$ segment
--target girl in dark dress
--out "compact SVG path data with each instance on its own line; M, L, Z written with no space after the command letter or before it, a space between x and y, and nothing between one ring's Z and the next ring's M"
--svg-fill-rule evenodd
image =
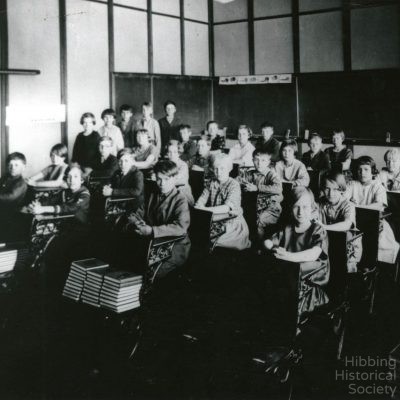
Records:
M332 137L333 147L329 147L325 151L329 158L331 168L344 174L347 180L351 180L351 160L353 155L351 150L344 145L345 135L342 130L337 130L339 131L334 131Z

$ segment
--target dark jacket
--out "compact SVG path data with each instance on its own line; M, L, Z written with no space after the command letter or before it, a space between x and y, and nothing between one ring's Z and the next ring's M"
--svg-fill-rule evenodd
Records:
M110 154L108 158L103 162L101 162L101 157L99 154L98 156L92 172L91 177L98 177L111 178L113 174L117 171L119 167L117 158L114 155Z
M182 160L188 163L189 167L193 164L195 158L197 153L197 146L195 141L191 140L189 140L189 141L183 144L183 152L180 157Z
M92 168L95 166L98 155L98 149L100 138L99 132L93 131L90 135L84 136L83 132L79 133L76 139L74 144L72 158L72 162L76 162L83 168L87 167Z
M171 125L168 121L166 116L158 120L160 126L161 138L161 147L163 155L165 153L165 149L168 144L169 140L173 139L174 140L180 140L179 133L179 128L181 124L181 122L179 118L175 117L172 122Z
M307 152L303 154L302 160L304 164L307 168L312 168L312 170L317 171L322 171L329 170L330 168L330 162L328 154L327 154L321 150L315 155L315 156L311 158L311 151L307 151Z
M125 127L123 127L122 121L118 122L117 126L119 127L122 133L124 141L124 146L127 147L131 148L135 146L136 144L135 127L137 124L137 118L133 117L132 116Z
M14 211L20 208L25 205L28 186L25 180L22 176L13 177L7 174L0 180L0 213L6 213L9 211Z
M257 140L255 148L261 150L268 152L271 156L271 161L275 162L279 160L280 158L279 154L280 148L280 142L276 139L274 137L270 138L266 143L263 138L264 137L262 137Z
M90 201L90 195L89 191L85 186L81 186L81 187L77 192L73 192L69 189L64 192L64 199L63 203L55 206L57 214L74 214L76 221L85 226L88 222L88 217Z

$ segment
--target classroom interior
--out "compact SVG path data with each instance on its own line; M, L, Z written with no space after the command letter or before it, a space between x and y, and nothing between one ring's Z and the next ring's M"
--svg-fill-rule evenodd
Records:
M0 165L2 177L7 171L6 157L12 152L22 152L27 160L25 175L30 177L48 165L50 148L60 142L67 146L70 159L77 134L82 131L80 120L82 113L93 112L100 128L102 110L128 104L140 115L142 102L152 102L155 120L165 116L164 104L168 99L176 103L178 119L191 126L193 138L200 139L208 121L215 120L226 135L227 152L237 141L238 126L247 124L259 138L264 120L274 124L274 136L279 140L296 139L299 159L309 148L306 132L317 132L323 137L323 148L331 146L333 130L342 129L354 160L366 155L373 158L379 171L385 166L384 154L400 145L400 5L398 0L39 0L0 0ZM398 196L392 192L386 213L359 214L358 228L363 232L363 247L369 257L375 258L372 272L339 276L346 283L336 309L319 316L298 335L297 306L270 298L261 300L254 294L274 289L274 279L281 283L282 276L273 276L264 288L246 283L259 275L244 272L267 262L251 252L216 251L193 232L192 245L195 249L187 269L200 262L221 268L207 288L186 275L163 295L164 307L147 313L147 306L124 314L105 312L59 297L50 301L40 265L15 276L0 276L0 336L1 342L0 397L6 399L263 399L323 399L377 398L399 398L395 370L400 360L400 314L398 264L377 266L378 238L383 217L389 221L400 243ZM288 74L289 83L222 85L220 77L271 75ZM341 372L368 371L374 369L388 374L385 379L370 377L365 381L342 377ZM346 239L332 239L337 265L345 265ZM146 322L155 331L165 330L168 338L160 345L146 336ZM349 366L349 360L365 360L369 357L382 365ZM136 344L144 341L146 351L136 356ZM208 221L197 221L201 228Z

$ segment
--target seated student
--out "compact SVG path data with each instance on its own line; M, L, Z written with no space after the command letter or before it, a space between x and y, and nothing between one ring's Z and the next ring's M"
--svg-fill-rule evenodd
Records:
M229 154L234 164L237 164L241 167L253 167L253 153L255 148L249 140L252 135L252 131L248 126L244 125L240 125L238 129L238 139L239 143L236 144L230 149Z
M80 122L83 127L84 131L78 134L75 141L73 149L72 158L72 162L78 164L82 168L84 172L84 176L87 176L91 171L96 163L98 152L98 145L100 138L99 132L94 131L94 127L96 123L95 116L91 113L84 113L81 117Z
M255 170L246 171L237 178L246 192L257 192L257 234L260 241L264 239L267 231L270 226L277 223L282 211L281 203L283 199L282 194L282 184L277 174L274 169L270 167L271 159L272 155L261 149L253 151L253 159Z
M378 172L374 160L368 156L362 156L357 161L357 180L353 180L349 183L346 194L349 199L356 205L378 210L383 210L387 205L387 198L386 191L380 180L375 178ZM392 230L387 220L382 220L383 228L379 235L378 261L389 263L395 263L400 246L396 241Z
M115 198L130 198L132 197L136 199L135 209L139 209L143 206L144 198L144 189L143 174L134 164L132 151L130 148L126 148L119 151L118 158L119 169L115 171L111 178L111 184L103 187L103 196Z
M179 127L180 142L182 150L181 151L180 157L183 161L187 162L189 166L191 166L196 156L197 151L197 147L196 142L190 139L191 134L192 134L190 125L184 124Z
M303 163L295 158L297 153L297 145L296 141L292 140L287 140L282 143L280 150L280 154L281 160L276 163L275 166L276 171L282 182L291 182L295 186L308 186L310 182L309 175L305 166Z
M311 287L306 281L302 281L301 293L305 296L299 304L299 314L312 311L317 307L324 305L328 302L328 297L323 288L327 284L329 277L328 242L327 234L323 227L312 219L312 212L315 207L314 196L310 189L302 186L293 188L288 199L292 213L293 223L284 227L280 232L274 234L271 239L265 241L266 248L273 251L274 256L278 259L301 264L301 275L303 276L323 266L325 267L310 278L313 284Z
M118 126L114 125L116 116L115 110L111 109L106 109L101 113L101 117L104 122L103 126L99 128L99 133L101 137L106 137L106 136L111 138L113 142L113 147L111 153L112 155L116 156L119 151L124 148L124 140L121 131Z
M225 147L225 139L224 137L220 135L218 123L215 121L208 121L207 123L205 135L206 136L206 140L210 141L211 145L211 151L223 151Z
M274 131L274 126L268 122L264 122L261 126L261 131L262 137L258 139L256 144L256 148L265 151L271 155L271 162L275 162L279 160L279 156L280 144L278 140L273 137Z
M133 149L134 165L139 169L144 170L148 170L152 168L157 161L158 154L156 148L150 143L149 139L148 130L142 129L136 132L136 136L138 145ZM146 177L150 177L151 173L145 173Z
M134 227L135 231L139 236L147 238L158 238L172 236L184 236L181 240L175 243L172 252L172 257L165 261L162 265L157 274L157 278L164 277L178 267L183 265L186 261L188 257L190 249L190 240L187 233L190 223L190 218L189 207L185 196L176 189L176 176L178 171L175 163L169 160L161 160L154 167L158 191L151 193L145 207L144 219L136 213L131 214L128 218L130 224Z
M319 204L319 213L318 218L324 229L328 231L345 232L355 227L355 205L346 198L345 193L347 188L345 178L342 173L335 171L330 171L322 177L321 184L321 191L323 195ZM357 264L360 260L362 255L362 242L361 237L353 242L353 254L350 261L348 259L348 272L357 272Z
M160 128L161 140L161 147L163 156L167 151L167 147L170 140L179 140L179 132L181 123L179 119L175 115L177 110L176 105L173 101L167 100L164 104L164 110L166 115L162 118L158 120Z
M194 171L204 171L206 176L212 175L211 168L211 155L210 151L211 147L211 143L204 139L200 139L197 144L197 153L193 161L191 168Z
M243 250L250 247L249 232L247 224L243 216L243 211L241 207L241 190L239 182L229 176L229 174L233 167L232 162L229 156L225 154L217 154L213 160L213 170L215 177L207 184L195 205L196 208L203 209L217 214L232 213L238 216L228 221L226 225L226 231L222 236L218 238L217 246L227 248L239 250Z
M343 130L334 130L332 137L333 147L328 147L325 151L329 158L331 168L339 171L344 173L347 179L351 179L351 170L350 172L351 164L351 160L353 155L351 150L346 147L343 143L345 139L345 135Z
M15 152L8 155L6 160L7 168L7 172L0 180L0 223L2 227L0 230L0 242L17 240L24 233L25 225L22 220L20 221L16 221L17 212L25 205L28 186L23 176L26 166L26 159L23 153Z
M68 153L67 147L63 144L55 144L51 149L50 153L50 157L52 164L42 170L42 171L28 179L27 182L30 186L41 187L59 187L66 186L65 181L66 174L68 169L68 165L65 161L66 157Z
M187 163L179 158L179 153L177 144L170 143L167 148L168 149L167 153L168 159L176 164L177 168L177 173L175 177L176 184L179 191L184 194L190 206L194 206L194 200L191 188L189 184L189 169Z
M158 121L153 118L152 119L153 109L152 103L148 102L144 102L142 105L142 118L138 122L135 129L136 133L140 130L146 130L148 133L149 143L153 145L156 150L156 158L158 158L161 152L161 138L160 127ZM141 145L137 143L139 146Z
M137 123L136 119L133 116L133 109L131 105L124 104L119 108L120 114L120 120L117 125L121 131L123 137L124 143L124 148L129 147L131 148L135 146L135 127Z
M118 168L118 162L117 157L111 154L113 147L113 141L110 136L105 136L100 139L99 146L99 154L97 158L97 161L90 176L93 177L110 178Z
M318 133L314 133L309 137L308 144L311 149L303 154L302 161L308 170L319 171L326 171L330 169L330 164L329 157L326 153L322 151L322 138Z
M381 171L379 175L379 179L383 184L386 189L392 191L400 191L400 150L396 148L392 148L385 153L384 158L386 165Z

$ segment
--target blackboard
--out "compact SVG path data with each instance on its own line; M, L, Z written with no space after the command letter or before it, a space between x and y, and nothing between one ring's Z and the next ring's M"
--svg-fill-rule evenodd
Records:
M206 122L211 118L211 89L212 83L211 79L189 77L159 76L156 75L152 77L148 76L117 74L115 77L115 101L117 109L123 104L126 103L133 106L135 114L141 112L141 104L145 101L149 101L153 98L154 114L154 118L159 119L165 115L163 105L166 100L173 100L177 105L178 115L182 123L188 123L192 128L192 133L197 134L204 130Z
M342 73L308 74L300 76L298 81L299 95L299 105L300 133L307 129L318 132L324 136L329 136L334 128L343 128L347 137L358 139L371 139L384 142L387 132L391 132L391 138L400 139L400 73L396 71L362 71L364 72Z
M275 127L275 133L278 135L284 135L287 129L290 129L292 135L296 135L297 127L296 87L295 83L287 84L243 85L220 85L215 82L214 89L214 100L215 120L219 122L221 128L226 126L229 133L236 132L237 128L240 124L245 124L250 126L254 133L260 133L260 125L265 121L271 122Z

